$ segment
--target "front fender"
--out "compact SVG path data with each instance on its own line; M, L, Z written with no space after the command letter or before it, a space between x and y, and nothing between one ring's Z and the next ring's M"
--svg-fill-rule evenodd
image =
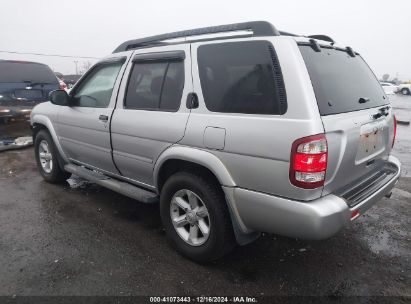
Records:
M50 134L53 140L55 145L57 148L62 159L65 163L68 163L69 161L67 157L62 148L56 132L54 127L49 117L45 116L47 115L33 113L31 117L31 124L34 128L36 124L40 124L46 127Z

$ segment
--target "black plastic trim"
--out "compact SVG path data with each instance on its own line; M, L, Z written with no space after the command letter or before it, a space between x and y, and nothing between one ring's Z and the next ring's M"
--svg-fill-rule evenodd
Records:
M346 47L346 50L348 54L352 57L355 57L356 55L352 48L350 47Z
M321 35L309 35L308 38L310 38L320 40L327 41L333 44L336 42L330 37L329 36L320 34Z
M398 172L398 168L393 164L387 163L384 167L375 172L366 178L362 177L349 185L343 188L336 191L335 194L341 197L346 200L348 206L351 208L357 205L375 192L382 187L392 179Z
M283 31L279 31L280 35L282 36L286 36L299 37L300 35L295 34Z
M137 54L133 57L132 62L135 63L140 63L150 61L148 62L159 61L182 61L186 58L185 53L184 51L168 51L166 52L156 52L140 54Z
M96 65L103 64L109 64L113 63L120 62L124 63L126 61L127 57L128 56L122 56L120 57L114 57L103 59L96 64Z
M113 52L114 53L121 52L136 48L157 45L165 40L209 34L250 30L251 31L250 35L254 37L271 36L280 36L280 32L270 23L266 21L253 21L249 22L230 24L200 28L169 33L153 36L132 40L127 41L118 46ZM213 38L209 38L208 40L213 40Z
M269 42L268 48L272 61L272 69L273 71L274 81L276 89L276 96L278 101L280 105L279 109L280 113L278 114L283 115L287 112L288 105L287 102L287 96L281 66L276 52L272 44L270 43Z
M314 39L310 39L309 42L310 40L310 45L312 49L316 52L321 52L321 48L317 41Z
M331 45L320 44L316 41L314 40L319 46L320 48L331 49L337 50L340 51L347 52L347 48L336 47ZM297 42L297 45L300 46L312 46L311 40L310 42ZM359 55L361 54L355 51L354 52L355 55Z
M187 109L194 109L199 107L199 103L197 94L193 92L192 92L187 95L186 104Z

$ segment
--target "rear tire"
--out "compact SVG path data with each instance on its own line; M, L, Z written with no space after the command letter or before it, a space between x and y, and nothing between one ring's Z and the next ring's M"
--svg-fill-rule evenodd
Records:
M208 262L219 258L230 252L236 245L231 220L223 192L220 186L215 183L211 180L188 172L178 172L170 177L165 183L160 196L160 209L162 221L168 237L171 241L172 245L183 255L188 258L197 262Z
M410 95L411 93L409 89L405 88L403 88L402 90L401 88L401 93L404 95Z
M65 171L60 167L59 160L60 156L56 147L49 133L45 130L40 130L37 134L35 138L34 144L35 148L35 157L38 169L40 173L45 180L50 183L61 183L67 180L71 175L71 174Z

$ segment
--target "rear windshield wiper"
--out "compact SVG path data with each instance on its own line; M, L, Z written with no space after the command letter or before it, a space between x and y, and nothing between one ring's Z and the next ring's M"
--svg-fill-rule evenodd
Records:
M362 104L370 101L370 98L365 98L361 97L358 101L361 105Z
M388 116L389 114L389 112L390 106L385 106L387 107L383 107L378 110L379 111L378 113L373 115L373 118L376 119L377 119L383 116Z

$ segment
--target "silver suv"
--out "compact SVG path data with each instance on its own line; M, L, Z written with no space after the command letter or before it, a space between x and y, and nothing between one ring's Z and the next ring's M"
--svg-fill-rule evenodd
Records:
M84 75L69 93L60 90L50 93L51 102L36 106L31 117L37 165L45 181L53 183L65 181L71 173L145 203L160 203L161 218L167 234L179 252L197 262L220 258L238 244L243 245L254 241L263 232L305 239L324 239L333 235L385 196L389 196L400 175L400 162L391 153L395 138L396 124L389 101L373 73L359 54L351 48L339 46L326 35L302 36L278 31L268 22L249 22L178 32L129 41L122 44L109 56L99 62Z

